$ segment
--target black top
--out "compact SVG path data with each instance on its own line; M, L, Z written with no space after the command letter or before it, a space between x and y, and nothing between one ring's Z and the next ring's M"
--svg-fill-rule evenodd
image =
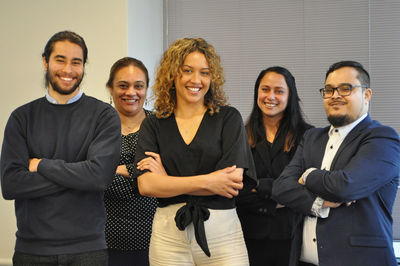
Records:
M126 165L130 176L128 179L119 174L115 174L112 184L106 190L104 196L104 200L107 213L107 218L105 231L107 244L108 248L127 251L132 250L139 250L148 249L150 240L153 218L157 205L157 200L154 198L141 196L138 192L136 178L134 161L139 131L125 135L121 135L121 152L119 165ZM150 111L145 110L146 116L151 115Z
M3 196L7 199L14 199L18 230L15 251L40 255L51 255L86 252L106 248L104 232L105 210L103 201L104 191L111 182L119 159L121 123L117 112L110 105L83 94L79 101L64 105L51 104L43 97L18 108L10 116L5 131L1 156L1 181ZM30 172L28 168L29 158L43 158L39 164L37 172Z
M144 151L152 151L160 154L165 169L169 176L190 176L210 173L230 166L235 165L239 168L244 168L244 180L245 186L255 184L255 171L250 149L240 113L235 108L226 106L220 108L220 111L211 116L208 111L205 113L197 132L191 143L187 145L181 136L174 115L164 119L158 119L154 116L149 116L143 121L140 133L135 163L146 157ZM199 207L218 209L230 209L235 207L235 200L226 198L218 195L210 196L199 196L181 195L176 197L164 198L158 198L160 207L167 206L171 204L187 202L186 211L191 212L188 216L198 215L203 218L207 214L202 215L205 210ZM178 227L180 226L184 228L191 220L185 221L178 215L176 218ZM197 226L202 227L203 223L197 224L197 219L193 221L195 227ZM184 217L185 208L180 212ZM198 233L202 228L197 228ZM196 240L200 241L196 235ZM207 253L203 245L203 250Z
M241 221L245 238L258 239L271 239L282 240L291 238L293 227L297 222L300 217L288 208L276 208L276 202L271 199L272 184L274 180L278 178L280 174L293 157L304 131L310 127L308 126L303 129L299 129L299 134L296 142L292 148L287 152L284 151L284 136L278 133L273 143L270 143L265 140L258 143L251 149L256 168L258 181L257 192L242 191L237 199L237 209L239 217Z

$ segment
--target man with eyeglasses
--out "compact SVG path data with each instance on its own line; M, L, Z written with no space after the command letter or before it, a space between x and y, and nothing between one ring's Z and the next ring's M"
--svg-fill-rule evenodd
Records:
M342 61L332 65L326 73L325 87L320 90L330 127L311 129L305 133L293 159L274 183L272 194L276 201L305 215L304 223L298 224L294 237L290 265L314 265L331 266L344 265L393 266L397 265L393 249L392 210L399 182L400 162L400 144L399 137L395 130L371 119L367 112L372 93L369 82L369 74L360 63L352 61Z

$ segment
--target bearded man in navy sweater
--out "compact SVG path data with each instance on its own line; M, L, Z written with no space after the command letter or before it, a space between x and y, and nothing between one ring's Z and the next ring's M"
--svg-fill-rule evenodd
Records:
M107 255L104 231L105 215L103 200L104 189L111 183L119 160L120 146L120 122L117 113L111 106L85 94L79 88L84 75L84 68L87 58L87 48L83 38L74 32L62 31L52 36L47 43L42 55L47 87L46 96L23 105L12 112L5 129L1 158L1 184L3 197L8 200L15 200L15 210L17 221L16 245L13 260L13 265L107 265Z

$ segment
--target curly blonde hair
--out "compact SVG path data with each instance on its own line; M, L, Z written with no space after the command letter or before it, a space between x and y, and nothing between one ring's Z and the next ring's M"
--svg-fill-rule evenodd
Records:
M213 46L201 38L182 38L173 42L164 53L159 65L153 89L155 101L154 107L157 118L167 118L173 113L177 102L174 81L177 76L181 74L181 68L187 55L193 52L197 51L204 54L209 65L211 77L211 81L209 90L205 96L204 102L211 115L219 111L219 107L226 105L226 97L222 87L225 81L220 59Z

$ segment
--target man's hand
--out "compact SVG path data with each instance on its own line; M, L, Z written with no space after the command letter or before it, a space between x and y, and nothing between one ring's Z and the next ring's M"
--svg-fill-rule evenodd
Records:
M325 200L323 204L323 207L336 208L338 207L343 204L341 203L327 201ZM347 207L357 202L355 201L357 200L353 200L353 201L346 202L346 207Z
M41 159L36 158L32 158L30 159L29 160L29 171L32 172L37 172L38 164L40 163Z
M346 203L346 205L347 207L351 205L356 203L356 200L353 200Z
M323 205L323 207L335 208L339 207L342 203L334 202L332 202L324 200Z

